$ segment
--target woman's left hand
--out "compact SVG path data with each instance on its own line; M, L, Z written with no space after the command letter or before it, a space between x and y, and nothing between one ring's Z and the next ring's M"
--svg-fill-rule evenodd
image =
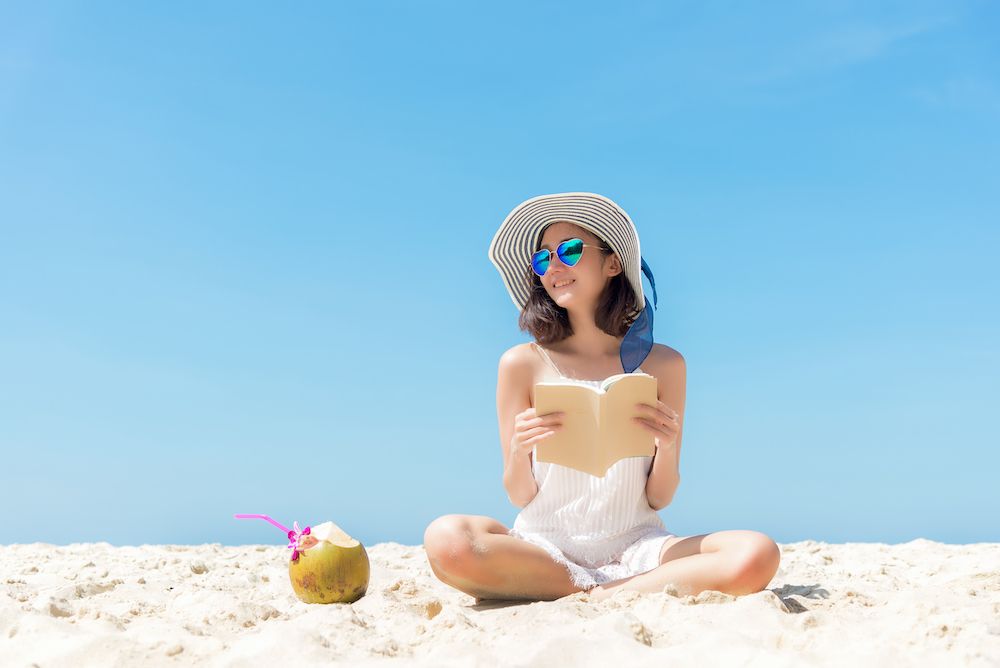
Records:
M679 416L677 412L658 399L656 407L642 403L635 404L642 416L633 417L632 420L642 425L653 433L655 437L654 442L656 448L673 446L676 442L680 429Z

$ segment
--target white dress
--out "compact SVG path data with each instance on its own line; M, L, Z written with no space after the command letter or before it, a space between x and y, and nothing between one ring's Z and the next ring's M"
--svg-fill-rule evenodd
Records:
M645 493L645 484L652 465L653 456L625 458L616 462L603 478L556 464L536 461L532 453L532 471L539 489L536 495L517 515L509 534L541 547L568 570L575 585L585 590L604 583L649 571L659 565L659 554L664 542L675 535L667 530L659 515L649 506ZM564 380L598 387L602 381L588 381L564 376L542 347L531 343Z

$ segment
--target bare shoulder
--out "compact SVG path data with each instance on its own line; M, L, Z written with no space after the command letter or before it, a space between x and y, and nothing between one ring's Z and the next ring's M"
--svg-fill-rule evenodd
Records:
M675 363L683 363L684 359L681 353L675 349L664 344L654 343L653 346L653 350L657 351L659 355L669 360L671 360Z
M499 374L506 376L511 376L524 379L531 379L534 375L537 362L537 354L532 350L530 342L515 345L504 351L499 360Z
M675 377L679 374L683 375L685 371L685 360L680 352L664 344L654 343L649 355L642 365L651 374L662 380Z
M531 349L528 343L514 345L508 349L500 356L497 375L497 387L498 407L502 405L515 406L514 412L519 412L532 404L531 390L536 374L536 360L532 358L537 356Z

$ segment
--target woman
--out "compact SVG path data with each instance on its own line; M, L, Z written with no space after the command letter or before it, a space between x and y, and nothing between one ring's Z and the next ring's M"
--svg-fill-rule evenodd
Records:
M679 459L685 396L685 361L678 351L652 341L652 308L644 295L641 278L645 273L655 293L652 274L640 254L638 234L629 216L611 200L593 193L560 193L532 198L515 207L498 230L488 251L520 313L519 326L533 335L537 341L514 346L501 355L498 372L497 407L504 466L503 481L511 502L522 508L511 529L495 519L478 515L445 515L433 521L425 531L424 544L432 570L440 580L478 599L551 600L585 590L590 600L599 601L622 589L657 593L672 584L680 595L711 589L738 595L760 591L771 581L779 565L780 551L773 540L758 531L732 530L682 537L668 531L656 512L670 504L679 482ZM552 379L596 385L612 374L644 372L658 379L658 405L637 405L635 420L654 436L655 455L618 460L603 477L533 459L534 446L561 428L560 413L537 415L532 405L534 383Z

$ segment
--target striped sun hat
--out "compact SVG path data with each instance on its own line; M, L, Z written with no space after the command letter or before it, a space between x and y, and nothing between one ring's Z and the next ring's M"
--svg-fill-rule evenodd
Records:
M623 209L607 197L587 192L568 192L537 196L522 202L509 213L494 236L487 255L499 272L514 304L521 311L526 306L531 290L530 257L540 246L544 230L555 222L570 222L588 230L605 242L621 259L626 277L634 292L640 308L629 316L637 316L626 334L621 353L624 368L628 373L637 368L652 347L653 310L657 301L652 272L640 253L640 242L634 223ZM645 274L653 291L653 307L644 295L642 279Z

